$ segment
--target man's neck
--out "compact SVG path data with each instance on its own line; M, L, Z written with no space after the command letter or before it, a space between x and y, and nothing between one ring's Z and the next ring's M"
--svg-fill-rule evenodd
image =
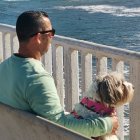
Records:
M39 60L41 60L41 57L40 52L38 52L32 49L29 49L23 46L24 47L20 47L18 52L17 55L25 58L33 58Z
M14 53L14 55L22 58L27 58L29 57L22 56L22 55L18 53Z

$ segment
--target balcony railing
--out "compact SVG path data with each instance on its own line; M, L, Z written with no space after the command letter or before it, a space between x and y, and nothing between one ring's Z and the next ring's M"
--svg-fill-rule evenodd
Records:
M126 78L131 82L132 82L135 87L135 94L133 100L129 105L129 110L127 110L129 113L129 136L130 140L139 140L140 136L139 129L140 131L140 115L139 111L140 105L140 98L139 94L140 88L140 52L136 52L104 45L94 43L70 38L56 35L53 40L52 45L47 54L43 56L42 61L47 71L53 75L62 106L68 111L71 111L75 103L79 102L79 100L84 94L84 93L94 78L96 74L104 74L110 71L117 71L123 73ZM12 53L17 52L18 48L18 43L15 31L15 27L8 25L0 24L0 61L2 61L10 56ZM118 109L118 113L120 124L118 135L121 140L124 140L124 119L125 121L124 114L124 106L119 108Z

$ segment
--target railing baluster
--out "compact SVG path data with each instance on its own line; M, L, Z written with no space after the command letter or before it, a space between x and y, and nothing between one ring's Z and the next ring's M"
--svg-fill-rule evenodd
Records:
M113 59L112 62L112 70L115 71L119 72L120 73L124 74L124 62L119 60Z
M72 98L72 109L74 105L74 104L78 102L79 102L79 68L78 55L78 51L77 50L73 50L71 54L71 78L72 82L71 80L72 84L72 94L71 92Z
M72 109L72 91L71 76L71 57L70 59L71 55L71 51L66 47L64 47L64 77L65 85L64 83L65 89L65 107L66 111L71 111Z
M135 91L133 100L130 104L130 112L129 116L130 120L130 140L139 140L140 138L140 122L139 124L140 120L140 73L139 75L140 71L140 62L138 61L139 62L135 61L131 61L130 64L130 80L133 84L135 88Z
M6 54L6 50L5 37L5 33L3 33L2 36L3 48L3 59L6 59L6 56L5 58Z
M124 140L124 125L123 127L124 121L124 106L119 107L117 109L117 113L119 120L119 126L118 135L121 140ZM123 74L124 70L124 63L121 61L114 59L112 61L112 70L115 71L116 71Z
M77 103L79 100L79 80L78 76L79 72L78 65L78 51L70 50L66 48L68 47L64 48L64 71L65 87L65 97L66 111L72 111L72 109L75 103Z
M14 39L15 35L11 33L10 36L10 41L11 53L12 55L14 52Z
M51 74L52 74L52 48L50 47L48 51L42 58L42 63L43 63L45 68L47 71L48 72Z
M10 42L11 52L12 55L13 51L13 44L14 46L13 39L14 38L13 34L10 34Z
M84 93L88 88L92 81L92 54L85 54L83 51L81 54L81 77L82 85L81 86L83 94L84 94Z
M18 36L13 35L13 45L12 49L13 53L18 52L19 47L19 43L17 37Z
M4 58L3 57L3 48L4 50L3 45L3 35L1 31L0 33L0 62L2 62Z
M98 74L102 75L103 73L103 75L107 73L107 57L99 57L101 56L97 57L96 67L97 69L97 74Z
M60 102L63 107L64 107L64 96L65 98L64 93L64 85L63 70L63 48L62 46L58 46L54 44L53 45L53 50L52 48L53 58L53 75L55 82L57 90L57 92L60 98Z
M10 35L9 33L5 33L4 36L4 41L3 39L5 46L4 53L4 57L5 59L9 57L11 54L11 48Z

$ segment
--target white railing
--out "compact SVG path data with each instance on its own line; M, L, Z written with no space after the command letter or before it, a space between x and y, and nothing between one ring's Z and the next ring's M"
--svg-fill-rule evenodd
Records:
M85 91L88 87L95 75L101 73L107 73L108 71L115 70L120 72L124 74L128 80L129 80L134 84L135 88L135 95L133 101L129 106L129 122L130 126L129 130L130 130L129 134L130 140L139 140L140 136L139 129L140 131L140 120L139 122L140 116L139 110L140 104L140 98L139 94L140 86L140 52L136 52L103 45L85 41L64 37L56 35L53 40L52 45L47 54L43 57L42 61L45 67L48 72L52 73L53 77L54 77L58 93L59 94L62 106L68 111L72 110L74 104L79 101L79 97L83 96ZM1 24L0 27L0 57L1 61L5 59L11 55L11 53L17 52L18 47L18 43L15 31L15 27L7 25ZM124 107L118 108L118 114L120 122L119 136L121 140L124 140L124 134L123 128L124 120Z

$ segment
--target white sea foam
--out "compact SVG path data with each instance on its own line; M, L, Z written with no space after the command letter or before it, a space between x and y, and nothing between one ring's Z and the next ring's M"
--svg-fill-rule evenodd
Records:
M15 2L20 1L31 1L29 0L2 0L5 1L14 2L17 1Z
M74 9L87 11L89 13L103 13L110 14L114 16L118 16L133 17L140 16L140 7L134 8L130 8L123 6L119 6L103 5L92 5L88 6L60 6L54 7L60 10Z

